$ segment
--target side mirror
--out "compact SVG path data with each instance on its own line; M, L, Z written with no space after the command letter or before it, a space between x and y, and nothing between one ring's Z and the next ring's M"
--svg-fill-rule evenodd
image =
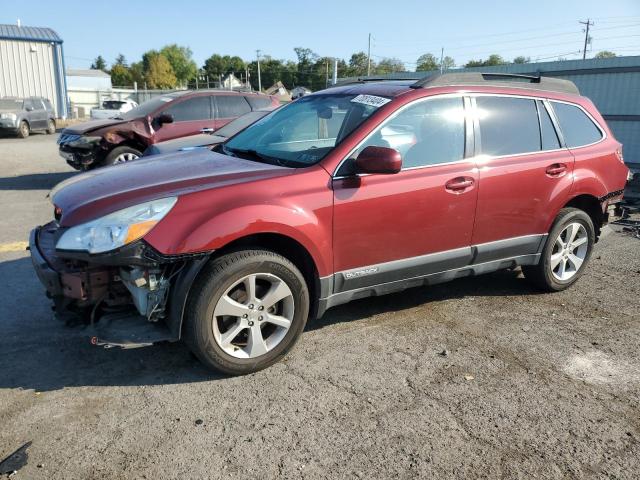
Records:
M173 123L174 119L172 115L167 113L161 113L160 115L155 118L155 119L161 127L164 124Z
M35 109L31 106L28 106L24 109L28 112L30 112L34 110Z
M395 174L401 171L402 165L402 159L400 153L396 150L392 148L373 146L368 146L361 152L355 160L355 173L380 174Z

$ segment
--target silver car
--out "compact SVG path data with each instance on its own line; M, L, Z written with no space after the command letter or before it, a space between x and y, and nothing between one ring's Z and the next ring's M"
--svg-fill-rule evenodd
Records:
M2 97L0 100L0 133L8 133L17 135L20 138L26 138L32 131L37 130L44 131L49 134L53 134L56 130L55 115L51 102L47 99L40 97L16 98L18 97Z

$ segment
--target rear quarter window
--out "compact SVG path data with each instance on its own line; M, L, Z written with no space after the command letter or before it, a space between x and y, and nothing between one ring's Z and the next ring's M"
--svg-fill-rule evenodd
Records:
M229 118L238 117L252 111L244 96L238 95L219 95L214 97L217 105L217 118Z
M250 96L244 97L248 102L253 110L258 110L262 109L267 108L271 105L272 101L270 97L260 96Z
M588 145L599 141L603 136L601 131L585 113L583 110L576 106L568 104L556 102L551 102L557 117L567 147L572 148Z

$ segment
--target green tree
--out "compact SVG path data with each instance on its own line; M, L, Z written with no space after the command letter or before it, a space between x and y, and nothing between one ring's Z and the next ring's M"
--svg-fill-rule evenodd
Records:
M111 82L113 86L131 86L133 83L132 76L128 68L120 64L115 64L111 69L110 73L111 77Z
M178 82L178 81L171 65L167 58L163 55L156 51L151 51L144 54L143 58L144 70L144 78L148 88L155 89L168 89L175 88Z
M464 66L467 67L494 66L503 65L507 63L500 55L496 54L492 54L485 60L471 60Z
M386 74L398 72L402 72L406 71L405 65L400 59L392 57L383 58L383 59L379 61L375 71L378 74Z
M210 78L210 82L216 80L230 73L234 73L237 75L245 71L245 62L240 57L236 56L213 54L204 63L203 69Z
M442 63L442 67L445 71L453 68L456 66L455 61L452 57L446 55L443 59Z
M496 54L493 54L488 57L488 59L484 62L484 66L492 66L503 65L507 63L500 55Z
M430 53L427 53L420 56L417 61L416 71L430 71L439 69L439 65L437 60L434 55Z
M100 55L99 54L91 65L90 69L101 70L107 72L107 65L105 59Z
M129 68L129 73L131 77L131 82L137 82L139 88L143 88L145 80L144 69L143 62L133 62Z
M367 75L368 67L368 58L366 53L361 51L353 54L349 60L348 67L347 66L346 76L360 76ZM371 70L375 72L375 63L372 59L371 64Z
M477 67L485 66L484 65L484 61L482 60L475 60L471 59L473 60L469 60L465 65L466 68Z
M164 56L170 63L179 84L183 86L193 79L197 73L197 66L192 57L192 52L188 47L180 46L176 44L165 45L160 51L160 54Z
M128 64L124 55L120 53L116 58L114 64L112 65L120 65L126 67L128 67Z
M607 58L612 58L616 57L616 54L615 53L610 51L605 50L597 53L597 54L593 57L598 59Z
M518 56L513 59L513 63L518 64L523 64L530 63L530 57Z

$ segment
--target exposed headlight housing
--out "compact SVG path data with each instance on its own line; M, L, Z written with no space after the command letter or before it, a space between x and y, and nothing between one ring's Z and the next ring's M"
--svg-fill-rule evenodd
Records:
M61 236L56 245L56 249L62 250L85 251L92 254L106 252L116 249L132 242L142 237L152 229L171 209L177 201L177 197L168 197L130 207L110 214L95 220L70 228Z
M15 113L1 113L0 115L0 119L8 119L14 121L16 120L17 116Z

